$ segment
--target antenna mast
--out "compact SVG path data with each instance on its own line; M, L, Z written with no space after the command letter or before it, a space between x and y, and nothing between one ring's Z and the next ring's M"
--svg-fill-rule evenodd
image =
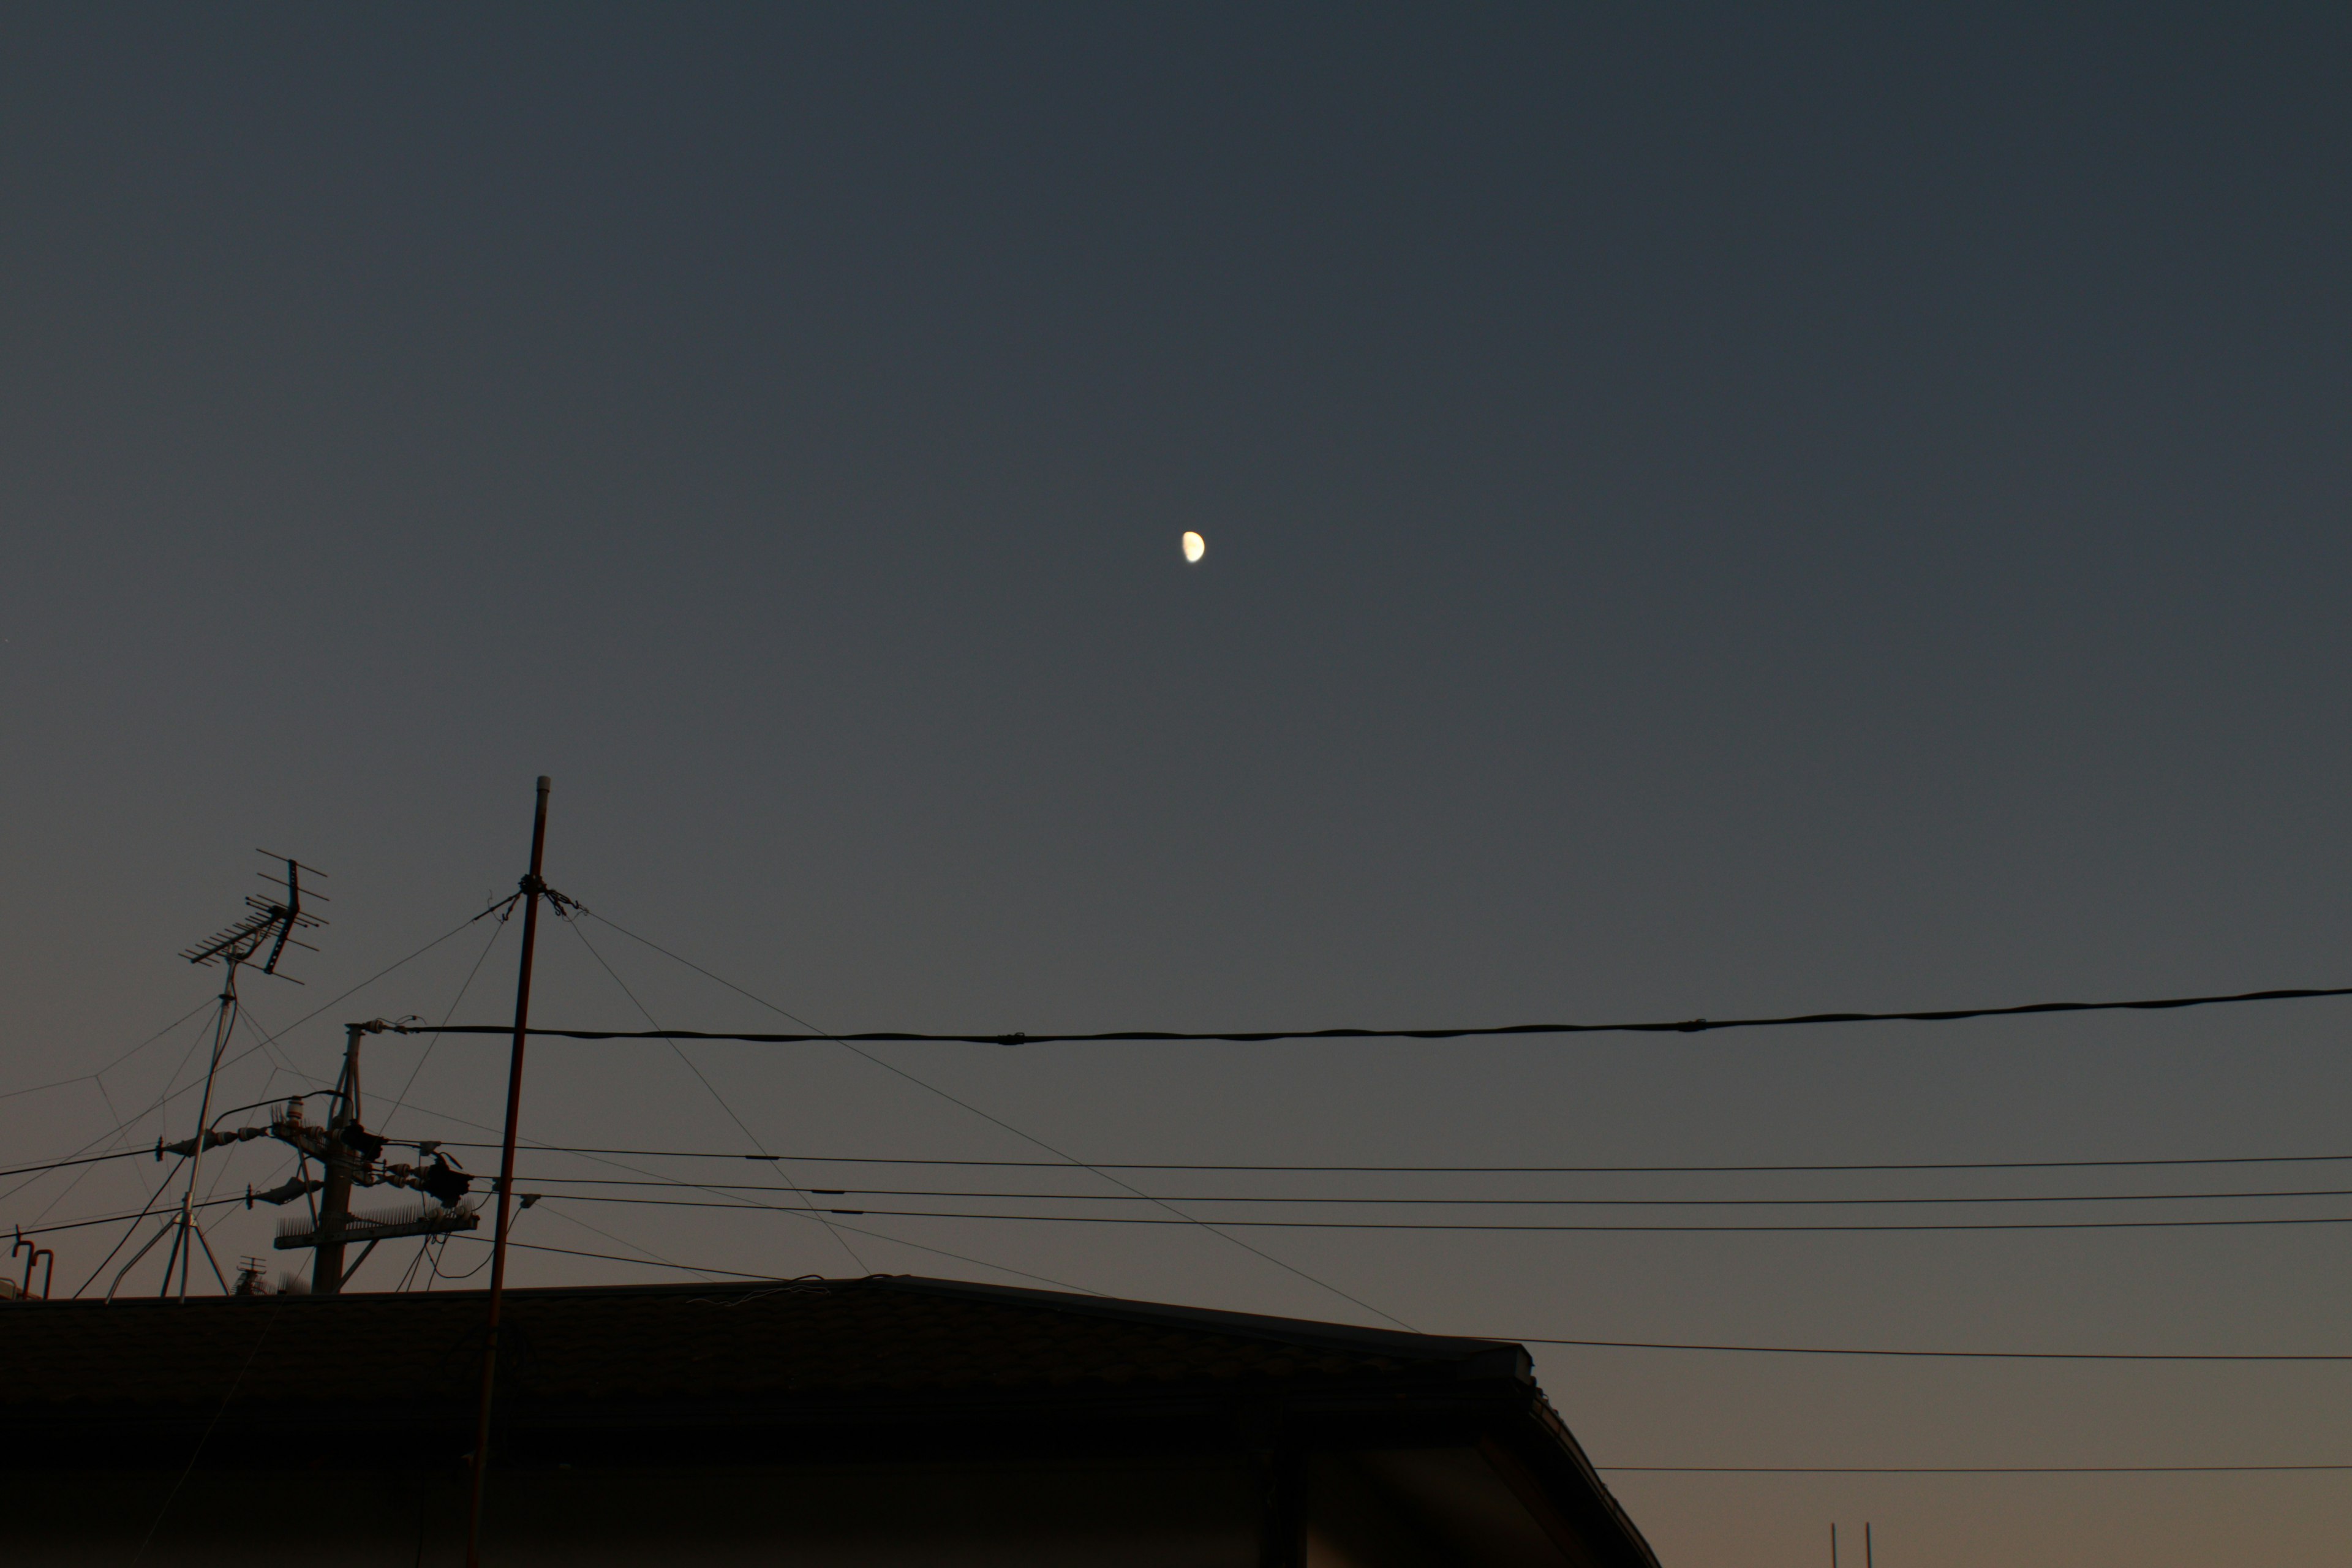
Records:
M256 851L286 868L283 879L262 872L263 880L283 890L281 895L247 895L247 914L178 955L199 966L220 963L226 967L195 1131L188 1142L170 1149L189 1158L188 1176L178 1214L126 1263L115 1278L113 1287L167 1233L174 1237L167 1257L161 1296L172 1295L174 1265L179 1272L178 1300L186 1300L194 1247L202 1246L226 1295L231 1289L194 1216L194 1193L206 1147L239 1141L235 1133L224 1136L210 1129L210 1106L217 1072L239 1013L236 973L267 945L268 951L260 972L274 975L288 945L318 951L292 933L322 926L327 922L304 910L300 875L307 870L316 879L326 874L288 857ZM330 901L314 892L310 896L318 902ZM158 1140L157 1158L167 1150Z

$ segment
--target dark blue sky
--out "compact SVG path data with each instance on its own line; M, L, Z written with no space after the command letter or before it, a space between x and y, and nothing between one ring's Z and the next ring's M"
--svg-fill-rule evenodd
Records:
M533 774L557 779L550 880L612 918L834 1029L1406 1025L1950 1004L2345 983L2347 938L2352 26L2340 7L1264 8L1260 7L12 8L0 36L0 708L11 1087L87 1074L209 994L171 953L233 912L257 843L325 865L337 902L307 990L251 993L274 1029L457 922L520 872ZM1087 1159L1560 1163L2068 1158L2343 1152L2339 1005L2255 1013L1861 1034L1422 1047L898 1053L894 1062ZM1265 1248L1424 1328L1535 1334L2140 1348L2338 1348L2342 1262L2334 1228L2136 1235L1377 1239L1285 1233ZM1546 1384L1603 1463L2157 1463L2341 1459L2337 1373L1863 1371L1543 1357ZM2336 1482L2044 1486L1626 1479L1626 1499L1675 1563L1811 1562L1822 1519L1871 1515L1919 1563L2309 1563L2352 1526ZM536 1060L525 1130L546 1141L1021 1158L1010 1135L838 1053L699 1053L731 1117L669 1055L551 1048ZM894 1235L1106 1291L1353 1317L1348 1302L1200 1235L901 1222ZM11 1157L152 1136L185 1028L100 1082L0 1101ZM238 1066L240 1100L331 1075L343 1015L446 1012L479 947L469 934ZM793 1222L574 1209L632 1246L783 1273L850 1265ZM489 1047L442 1047L394 1129L419 1137L494 1119L501 1074ZM773 1027L774 1017L587 928L665 1025ZM641 1023L585 949L556 932L541 1006L551 1022ZM8 1199L5 1224L143 1202L129 1175ZM541 1256L524 1281L659 1274ZM865 1267L972 1272L880 1241ZM2246 1185L2333 1186L2323 1166L2263 1167ZM463 1007L504 1008L510 944ZM112 1237L59 1247L78 1281Z

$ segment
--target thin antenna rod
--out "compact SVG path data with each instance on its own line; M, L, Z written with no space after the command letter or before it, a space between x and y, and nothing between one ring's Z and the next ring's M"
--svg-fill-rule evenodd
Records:
M190 1237L194 1226L193 1215L193 1194L198 1182L210 1121L210 1104L215 1079L238 1009L236 976L245 955L233 951L226 954L225 988L218 999L219 1007L189 1165L188 1178L182 1203L173 1255L178 1262L180 1275L178 1299L184 1304L187 1298L193 1247ZM166 1293L171 1289L172 1258L167 1258L164 1284Z
M521 882L523 925L499 1179L486 1342L473 1462L466 1554L467 1568L479 1568L479 1537L489 1450L489 1437L500 1315L510 1217L538 909L545 885L541 877L551 778L543 774L537 779L537 799L529 871Z
M1865 1568L1874 1568L1874 1561L1872 1542L1872 1523L1865 1521Z
M1832 1552L1832 1568L1837 1568L1838 1561L1838 1548L1837 1527L1833 1521L1830 1527L1830 1542Z

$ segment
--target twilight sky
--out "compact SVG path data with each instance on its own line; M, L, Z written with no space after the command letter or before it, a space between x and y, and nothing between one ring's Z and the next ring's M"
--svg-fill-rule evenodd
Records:
M0 19L0 1142L11 1165L188 1134L198 1015L108 1068L214 989L173 953L233 915L267 845L332 872L324 952L246 985L253 1020L216 1104L331 1080L346 1018L505 1015L514 948L477 925L347 1000L336 997L513 887L537 773L556 779L548 879L593 910L829 1030L1398 1026L1967 1005L2352 983L2351 628L2352 18L2340 7L10 7ZM2342 1002L2189 1015L1461 1045L881 1048L892 1073L832 1047L535 1046L523 1127L542 1143L912 1158L1050 1159L998 1121L1085 1161L1353 1164L1748 1164L2348 1154ZM549 1200L516 1240L751 1271L939 1273L1310 1316L1504 1335L2058 1350L2345 1351L2343 1227L1759 1235L1235 1231L1313 1281L1193 1227L867 1217L839 1237L795 1215ZM1537 1348L1544 1384L1601 1465L2222 1465L2345 1462L2345 1367L1803 1360ZM1891 1567L2313 1563L2352 1531L2352 1476L1621 1476L1612 1482L1671 1568L1813 1564L1830 1521L1871 1521ZM1129 1173L1168 1195L1868 1197L2343 1189L2352 1164L1609 1178ZM791 1026L594 921L543 933L540 1020L596 1027ZM2326 1196L2261 1203L1412 1211L1405 1218L1655 1224L2352 1215ZM369 1056L370 1123L406 1137L482 1138L504 1088L501 1045L380 1040ZM135 1210L164 1168L135 1160L6 1187L0 1226ZM1085 1173L809 1164L828 1186L1098 1194ZM541 1156L526 1178L765 1180L765 1166ZM667 1268L519 1253L519 1283L691 1278ZM60 1288L96 1270L120 1226L57 1233ZM220 1163L223 1194L286 1174L265 1142ZM215 1245L267 1254L273 1215L230 1209Z

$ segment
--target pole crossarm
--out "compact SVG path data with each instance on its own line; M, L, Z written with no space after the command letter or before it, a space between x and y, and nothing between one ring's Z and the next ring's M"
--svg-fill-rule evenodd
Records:
M356 1242L369 1242L478 1230L480 1215L471 1211L426 1211L410 1215L373 1216L354 1214L346 1217L334 1236L324 1235L323 1229L306 1219L291 1222L291 1227L272 1242L276 1250L297 1250Z

